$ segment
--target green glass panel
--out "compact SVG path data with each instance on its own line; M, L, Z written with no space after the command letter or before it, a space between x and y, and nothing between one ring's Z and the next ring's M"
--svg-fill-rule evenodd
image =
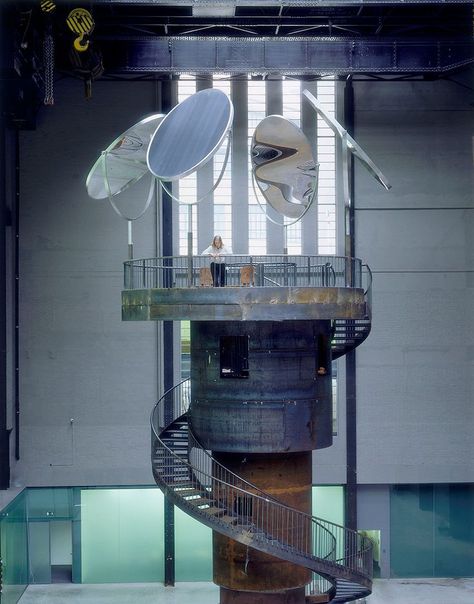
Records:
M82 583L82 571L81 548L81 489L77 487L73 487L71 495L72 499L72 583Z
M313 515L324 520L343 526L344 524L344 487L340 486L317 486L312 488L312 511ZM343 557L345 543L340 538L336 543L336 559Z
M175 548L176 570L176 581L212 581L212 530L175 507Z
M54 518L63 520L71 518L71 490L67 488L30 488L27 495L28 505L28 518L31 520L50 520Z
M339 525L344 525L344 487L340 486L316 486L312 488L312 505L313 515Z
M392 487L391 494L391 556L392 576L403 577L462 577L474 575L474 484L445 484L443 485L404 485Z
M27 533L26 504L26 493L22 492L0 513L0 554L3 561L3 588L1 596L1 604L16 604L21 595L28 585L28 556Z
M28 526L29 550L29 583L34 584L47 584L51 583L50 541L50 526L49 522L39 521L29 521Z
M391 577L432 577L434 572L433 565L434 554L433 531L433 485L399 485L392 487L390 500L391 528Z
M81 495L81 543L82 579L83 583L118 582L144 582L163 581L164 554L163 547L163 494L157 489L101 489L87 490L83 489Z
M451 484L449 485L435 485L434 491L433 539L434 543L434 577L474 577L474 484Z

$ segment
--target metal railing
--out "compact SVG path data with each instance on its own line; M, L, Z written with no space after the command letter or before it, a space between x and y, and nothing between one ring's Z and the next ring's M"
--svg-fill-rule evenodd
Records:
M190 396L190 382L188 378L166 392L154 407L151 418L155 478L157 482L179 505L209 526L247 545L301 565L317 573L309 587L310 593L320 593L334 590L332 577L345 577L350 573L354 581L366 586L370 584L372 573L372 548L370 540L344 527L304 513L283 504L223 466L203 448L188 428L186 442L189 455L185 458L174 451L172 443L176 433L170 426L188 410Z
M231 287L246 285L241 278L241 269L250 267L252 277L250 284L258 287L273 286L322 287L348 287L359 288L363 286L361 259L341 256L266 255L240 255L234 254L226 256L226 286ZM210 267L210 258L206 256L168 256L154 258L127 260L124 264L124 289L128 290L158 288L157 289L198 287L202 285L202 270Z

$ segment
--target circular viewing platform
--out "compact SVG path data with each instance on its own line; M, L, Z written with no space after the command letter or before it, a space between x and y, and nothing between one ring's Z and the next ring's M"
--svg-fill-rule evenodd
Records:
M370 295L371 275L370 270L360 259L336 256L265 255L228 255L225 259L225 286L214 287L210 269L210 258L206 256L179 256L129 260L124 263L124 289L122 293L122 320L191 320L218 321L235 320L239 321L326 320L344 319L349 320L367 319L370 315Z

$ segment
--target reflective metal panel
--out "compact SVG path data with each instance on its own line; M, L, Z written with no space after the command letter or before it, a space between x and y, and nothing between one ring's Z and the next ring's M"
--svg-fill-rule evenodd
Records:
M260 122L255 130L252 142L251 155L253 173L260 190L269 204L279 213L290 218L297 219L301 217L312 202L317 184L317 165L314 159L310 145L305 135L294 123L279 115L272 115L265 118Z
M388 190L391 186L383 174L361 147L347 132L340 123L327 113L319 102L308 90L304 90L303 94L328 126L341 138L343 143L352 154L359 158L363 165L381 185Z
M233 106L226 94L216 89L206 89L192 95L175 107L162 121L152 138L147 154L147 161L150 171L161 180L172 181L177 180L191 173L211 159L222 143L230 129L233 117Z
M146 160L146 153L152 136L165 114L154 114L140 121L126 131L111 143L95 162L87 177L86 184L89 196L95 199L101 199L116 195L138 180L148 172Z

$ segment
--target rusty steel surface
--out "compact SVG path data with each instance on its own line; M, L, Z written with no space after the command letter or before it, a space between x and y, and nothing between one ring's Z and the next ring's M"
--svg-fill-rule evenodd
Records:
M304 588L298 588L267 593L259 592L250 592L238 590L231 590L221 587L220 592L220 600L219 604L308 604L305 594Z
M363 319L366 313L366 308L363 288L327 287L293 287L279 286L273 287L173 288L163 289L123 290L122 295L122 320L187 320L224 321L228 320L245 321L273 320L277 321L298 320Z
M229 590L225 588L220 588L220 604L303 604L307 603L305 595L304 588L298 588L271 593L253 592L255 593L236 590Z
M195 434L206 448L222 451L272 453L287 451L306 451L330 446L332 442L332 385L329 343L330 321L294 321L216 322L198 321L191 324L191 390L190 423ZM247 378L239 379L221 377L220 338L235 336L248 338L248 348L246 352ZM323 355L321 349L325 341L326 349ZM320 375L322 362L325 373Z
M311 573L306 569L248 547L214 531L213 538L214 583L231 590L241 590L253 592L283 591L304 586L311 580ZM311 514L312 459L310 451L305 453L276 455L251 455L214 453L215 459L237 474L288 506ZM256 513L250 506L246 510L247 500L237 495L232 502L226 502L238 512L248 514L250 518ZM278 537L278 527L269 526L268 530ZM301 534L293 540L305 538ZM275 602L286 602L283 598ZM289 600L296 602L300 600Z

